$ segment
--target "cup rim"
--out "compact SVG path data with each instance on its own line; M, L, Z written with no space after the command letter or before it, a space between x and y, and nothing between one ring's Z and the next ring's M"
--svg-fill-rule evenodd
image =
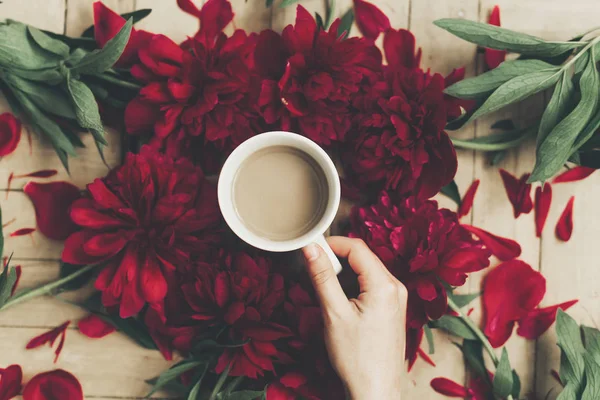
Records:
M232 231L241 239L252 246L264 250L276 252L285 252L299 249L313 242L326 231L333 221L338 211L341 198L341 186L338 172L331 158L317 143L305 137L295 133L284 131L270 131L253 136L242 143L228 156L220 172L217 187L218 202L223 218ZM325 211L320 221L308 232L297 238L284 241L274 241L255 234L246 228L235 211L233 200L232 182L241 164L246 160L248 156L256 151L272 146L281 145L280 140L286 141L285 145L293 146L297 145L299 149L306 152L306 148L311 148L309 154L319 165L324 171L329 188L329 197ZM256 147L254 151L244 154L254 147ZM279 143L273 143L274 139ZM318 154L318 158L313 155Z

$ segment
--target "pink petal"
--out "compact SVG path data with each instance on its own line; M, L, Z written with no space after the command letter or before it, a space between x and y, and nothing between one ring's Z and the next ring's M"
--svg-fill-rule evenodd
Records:
M519 327L518 325L517 334L528 339L534 340L541 336L554 322L556 318L556 314L558 309L565 311L579 301L577 300L572 300L557 305L535 309L531 311L525 316L518 321Z
M446 396L452 397L456 397L465 398L469 397L469 391L463 386L455 382L443 377L435 378L430 382L431 386L436 392Z
M100 317L95 314L91 314L86 317L82 319L78 322L78 327L81 333L88 337L93 338L101 338L111 333L116 331L116 328L112 325L108 323Z
M558 221L555 229L556 237L561 240L566 242L570 239L572 234L573 228L573 215L574 195L569 200Z
M536 188L535 199L535 209L534 209L536 229L536 236L541 237L542 232L545 225L551 204L552 196L552 189L550 183L545 183L543 188L543 190L541 186Z
M81 385L75 376L68 372L61 369L50 371L36 375L27 383L23 391L23 400L54 400L58 399L71 400L82 400L84 399Z
M552 183L556 183L573 182L585 179L586 178L596 171L596 169L582 166L577 166L559 175L553 179Z
M521 247L516 241L494 235L482 229L467 225L461 225L466 229L478 237L491 252L498 258L503 261L508 261L521 255Z

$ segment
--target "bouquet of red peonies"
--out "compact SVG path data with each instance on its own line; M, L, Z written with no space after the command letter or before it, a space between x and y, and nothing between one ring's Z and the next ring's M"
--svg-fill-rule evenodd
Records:
M573 302L537 309L546 289L543 276L518 259L521 249L518 243L460 222L474 196L466 196L459 213L439 207L431 198L453 182L458 160L445 126L472 108L473 102L448 96L443 90L463 78L464 69L456 69L447 77L420 68L421 54L410 31L393 29L387 17L371 3L354 0L355 20L364 37L348 37L354 13L327 24L298 5L296 21L279 33L269 29L256 34L237 30L228 37L223 31L235 16L228 0L208 0L200 10L189 0L178 0L178 6L199 19L200 29L180 44L162 35L139 30L97 1L94 6L96 50L88 42L13 24L0 28L21 30L48 72L57 67L56 83L40 83L33 75L22 72L37 66L11 70L5 88L21 118L52 137L64 163L73 143L68 132L84 127L92 132L100 149L106 144L101 133L103 124L121 128L136 139L123 163L105 177L89 183L83 196L70 187L30 184L24 189L34 203L39 227L49 238L66 239L62 256L64 268L75 272L60 281L61 286L73 277L92 279L99 294L84 304L94 316L80 324L81 333L98 338L119 328L146 347L158 349L169 361L177 351L179 362L152 381L155 390L173 390L192 399L344 399L344 389L326 357L321 310L306 274L293 253L269 253L250 247L230 232L220 212L214 180L228 155L244 141L265 131L284 130L306 136L324 148L343 169L343 194L355 206L338 228L338 233L362 239L408 291L407 342L406 357L411 368L418 356L428 359L420 344L424 335L431 341L430 328L441 329L464 339L463 352L483 365L482 348L489 352L496 368L495 379L486 372L477 377L478 391L504 398L519 398L519 389L507 357L498 358L491 348L503 346L518 323L517 334L533 340L550 327L559 308L567 309ZM460 310L476 296L457 295L453 289L464 285L469 273L488 268L492 255L504 262L487 277L483 297L486 314L483 332ZM48 101L37 105L22 88L29 83L45 86L67 85L58 113ZM0 309L33 296L31 292L15 295L17 269L6 269L0 277ZM431 384L442 393L473 395L473 391L441 380ZM358 295L353 274L347 267L339 277L348 295ZM513 197L533 208L524 180ZM60 336L60 329L40 341L41 345ZM382 51L374 44L380 33L383 37ZM64 215L72 224L55 224ZM50 293L56 286L33 294Z

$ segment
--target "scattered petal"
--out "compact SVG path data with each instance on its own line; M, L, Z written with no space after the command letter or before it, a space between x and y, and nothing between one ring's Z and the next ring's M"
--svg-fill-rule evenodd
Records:
M7 182L7 186L5 199L7 199L10 191L12 181L14 177L14 173L12 172L11 172L8 178Z
M470 393L467 388L451 380L441 377L432 379L430 384L434 391L440 394L450 397L456 397L465 398L470 397Z
M552 188L549 183L545 183L542 190L542 186L536 188L535 199L535 210L534 210L536 229L536 236L541 237L542 232L545 225L551 204L552 196Z
M431 365L431 366L436 367L436 366L435 362L431 359L429 355L419 347L417 351L419 356L426 362Z
M40 170L36 171L26 174L19 175L15 175L14 178L22 178L26 177L41 178L48 178L57 175L58 171L54 169L43 169L45 170Z
M502 261L507 261L520 256L521 252L521 246L514 240L494 235L482 229L463 224L462 226L480 239L485 245L496 257Z
M541 336L544 332L548 330L555 320L558 308L565 311L579 301L577 300L572 300L557 305L535 309L531 311L525 316L518 321L519 327L518 325L517 334L528 339L534 340Z
M26 349L33 349L41 346L48 343L51 349L59 335L61 338L57 347L55 351L55 357L54 364L57 360L63 347L66 335L66 330L69 325L71 321L69 320L47 332L44 333L31 339L26 346Z
M531 190L531 184L526 183L529 178L530 174L524 174L518 179L504 169L500 169L500 174L504 184L508 198L513 207L514 217L517 218L522 214L527 214L532 211L533 205L530 194Z
M81 385L75 376L64 370L58 369L49 372L41 373L33 377L26 385L23 391L23 400L83 400L83 393Z
M37 225L41 233L50 239L59 240L65 240L67 237L78 229L69 216L69 209L72 203L81 197L81 193L77 187L67 182L58 182L44 183L30 182L25 185L23 189L33 203L35 210Z
M23 376L21 367L18 365L11 365L5 368L0 368L0 400L10 400L19 395L21 391L22 385L22 378Z
M550 373L553 378L561 385L563 385L562 381L561 381L559 373L554 369L551 369Z
M21 121L12 114L8 112L0 115L0 157L6 156L15 150L21 138Z
M388 17L376 6L364 0L354 0L354 12L357 26L359 30L365 38L371 41L375 41L381 32L384 32L391 28L390 21Z
M543 298L546 290L546 282L544 277L524 262L519 260L512 260L503 263L490 271L485 278L483 285L484 329L485 334L494 348L502 346L511 336L515 323L523 318L537 306Z
M558 221L556 226L555 231L557 238L563 241L567 242L571 237L573 229L573 213L574 195L569 200Z
M473 307L469 308L469 309L467 313L467 317L468 316L470 317L474 310L474 308Z
M16 290L18 286L22 273L22 269L21 265L18 265L14 267L16 272L16 276L17 276L16 280L11 290L11 295L9 296L14 296Z
M461 202L458 212L458 217L460 218L468 214L471 210L476 192L480 183L480 179L476 179L478 180L473 181L464 196Z
M505 60L506 56L506 51L486 48L485 51L485 62L488 70L494 69L498 66ZM488 22L491 25L497 26L501 26L500 19L500 10L498 6L495 6L492 12L489 17Z
M559 175L553 179L552 183L558 183L573 182L582 180L588 177L597 170L596 169L583 166L577 166Z
M37 229L34 228L22 228L10 233L9 237L15 237L28 235L32 233Z
M78 327L81 333L88 337L93 338L101 338L111 333L116 331L116 328L112 325L104 320L96 314L90 314L90 315L82 319L78 323Z

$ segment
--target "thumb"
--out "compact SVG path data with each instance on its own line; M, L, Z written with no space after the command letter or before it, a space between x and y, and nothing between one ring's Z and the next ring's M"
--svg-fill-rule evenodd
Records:
M303 253L306 260L308 273L323 309L334 309L341 311L344 307L348 307L348 300L341 286L336 273L329 259L322 249L318 244L313 243L303 248Z

